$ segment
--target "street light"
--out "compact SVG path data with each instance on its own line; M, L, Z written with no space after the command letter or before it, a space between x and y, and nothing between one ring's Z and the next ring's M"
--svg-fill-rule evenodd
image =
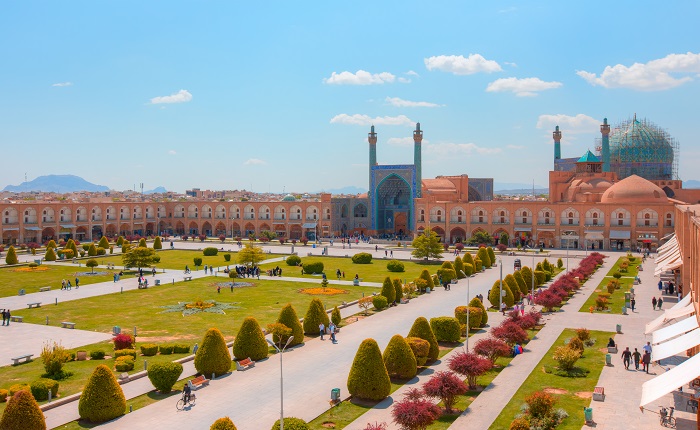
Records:
M499 260L500 272L499 296L499 311L503 311L502 303L503 301L503 279L502 270L503 268L502 261L500 258L496 258Z
M534 294L535 278L534 274L535 262L535 255L533 251L532 260L531 280L532 287L531 285L531 298L530 302L531 306L534 301Z
M284 424L283 401L283 360L282 360L284 352L289 345L292 340L293 340L294 336L290 336L285 345L280 349L275 343L268 339L267 338L267 342L275 348L280 355L280 430L284 430Z
M461 274L466 277L468 283L467 292L467 328L465 346L465 352L468 352L469 348L468 347L469 338L470 326L469 327L470 319L470 304L469 306L470 300L470 276L467 276L464 271L460 270Z

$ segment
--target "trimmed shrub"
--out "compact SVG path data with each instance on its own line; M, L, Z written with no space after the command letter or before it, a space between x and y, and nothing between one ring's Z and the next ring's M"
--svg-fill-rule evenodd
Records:
M162 241L160 236L156 236L154 240L153 247L153 249L158 250L162 249Z
M480 260L484 268L490 268L492 264L492 262L489 255L487 250L485 247L481 247L477 252L477 259Z
M105 355L105 352L101 350L96 350L89 353L92 360L100 360L104 359Z
M418 366L423 366L427 361L430 350L430 343L423 339L416 337L405 337L406 340L413 353L415 358Z
M207 247L203 249L203 255L206 256L216 256L218 253L218 249L214 247Z
M391 382L380 351L376 341L373 339L365 339L359 347L350 370L347 382L347 387L350 394L354 397L367 400L373 400L377 401L382 400L389 395L391 388Z
M58 382L52 379L45 378L41 378L31 383L30 387L31 393L37 401L41 401L48 400L48 391L51 391L52 398L55 398L58 392L59 385Z
M114 366L116 371L121 372L126 372L130 371L134 369L135 362L132 356L123 356L119 357L115 360L115 364Z
M111 420L124 414L126 409L126 401L123 392L111 370L106 365L98 365L89 378L79 400L79 414L82 419L91 422L103 422Z
M310 261L312 262L308 262L304 263L303 267L304 273L309 274L319 274L323 273L324 269L324 265L323 262L319 261Z
M430 325L436 339L443 342L458 342L460 339L460 323L455 317L441 317L431 318Z
M224 259L226 262L230 262L231 260L231 254L227 253L225 254L223 254Z
M330 318L334 325L339 326L342 320L342 317L339 308L335 306L331 313L331 317Z
M190 351L190 346L185 344L174 344L173 347L173 352L177 354L189 353Z
M457 278L456 272L452 269L446 268L442 268L437 270L438 279L444 284L444 283L448 283Z
M471 253L467 252L461 257L464 264L470 264L473 266L475 266L475 261Z
M161 355L169 355L173 354L174 350L174 345L172 344L163 344L158 347L158 348Z
M4 389L0 389L0 403L4 403L6 401L9 394L8 390Z
M124 333L120 333L113 338L114 348L115 350L128 349L132 348L134 343L134 338L132 335Z
M310 428L304 420L298 418L290 417L289 418L285 417L284 420L284 428L288 430L310 430ZM278 419L272 427L271 430L280 430L280 420Z
M92 243L88 245L88 247L87 252L88 256L97 256L97 249L94 243Z
M9 389L9 394L12 398L17 392L21 391L25 391L30 392L30 387L28 384L20 383L18 384L13 384Z
M487 253L488 253L491 264L492 265L494 265L496 261L496 258L495 253L492 247L490 246L488 247L487 248Z
M12 265L17 264L19 263L16 252L14 246L10 245L10 246L7 252L5 261L8 265Z
M301 258L297 255L291 255L285 259L286 263L289 266L298 266L301 262Z
M481 327L485 326L488 322L488 314L484 305L481 300L477 299L479 298L474 297L469 303L468 305L472 307L478 307L482 310L481 317L481 323L480 325Z
M397 334L392 337L385 350L382 357L387 371L390 377L394 377L402 379L411 379L417 374L417 363L416 358L411 348L405 338Z
M458 279L462 279L466 277L465 276L462 272L464 272L464 264L460 256L456 256L453 266L454 269Z
M388 303L387 298L381 295L377 295L372 298L372 303L375 308L379 311L380 311L388 307Z
M475 273L481 272L483 269L482 259L476 258L474 261Z
M482 315L483 311L480 307L472 306L468 307L466 306L459 306L455 308L455 318L459 321L460 325L467 325L467 309L469 309L469 326L470 330L475 329L481 327L482 319Z
M236 360L241 360L248 358L254 361L260 360L268 356L268 344L257 320L253 317L247 317L244 320L235 338L233 346L233 355Z
M193 260L194 266L197 267L202 265L203 259L200 257L194 257Z
M218 419L211 425L210 430L237 430L236 426L234 424L231 419L227 416L228 417L223 417ZM285 426L286 424L286 419L285 421Z
M57 257L54 248L50 247L52 248L47 248L46 255L45 253L44 259L47 261L56 261Z
M98 247L97 250L97 255L100 256L106 255L106 249L101 247Z
M468 276L472 276L475 272L474 266L473 264L465 263L463 265L463 270L465 275Z
M380 295L384 296L389 304L394 302L396 299L396 291L392 280L388 276L384 279Z
M354 255L353 254L352 261L355 264L370 264L372 260L372 255L369 253L362 252Z
M526 296L530 291L531 286L526 284L524 277L522 275L520 270L516 270L512 275L514 278L520 291L521 295L522 296Z
M546 280L545 272L537 270L534 273L536 281L535 280L537 286L544 284Z
M395 277L392 281L395 292L395 301L398 303L402 299L404 295L403 290L403 285L400 279L396 278Z
M290 304L288 304L283 307L276 322L284 325L292 330L292 335L295 338L291 341L290 346L301 344L304 342L304 332L294 307ZM283 344L287 342L287 337L285 336L278 340L272 339L278 343Z
M148 370L148 378L157 390L164 394L170 393L174 385L178 380L183 371L183 367L182 364L175 362L165 362L161 363L155 363L150 366Z
M0 429L15 430L13 429L32 430L46 430L46 424L44 416L33 396L28 392L23 391L16 394L12 398L5 409L0 420Z
M558 363L560 369L565 371L569 371L573 369L577 360L581 357L580 353L573 349L566 346L557 347L553 355L553 359Z
M133 358L135 360L137 355L136 350L132 349L123 349L119 350L115 350L114 357L117 358L125 356L129 356Z
M427 283L426 288L434 289L435 287L432 277L427 269L423 269L420 274L418 278L425 280Z
M454 404L458 396L466 394L468 387L464 382L453 373L444 371L437 371L423 386L423 391L426 396L440 399L445 407L446 413L451 413Z
M145 238L141 238L138 243L138 247L147 247L146 239Z
M520 300L517 300L518 297L519 299L521 291L515 278L512 274L507 274L504 279L504 283L506 283L513 294L514 298L514 303Z
M500 280L496 280L493 285L489 293L488 298L491 303L492 307L498 309L500 301L499 296L501 289L500 284ZM514 298L513 294L504 279L502 286L502 289L507 293L503 297L503 301L507 307L512 307L514 303Z
M469 353L461 352L453 356L449 361L449 366L450 370L462 376L467 378L467 382L470 389L475 389L477 385L477 378L491 369L493 366L492 362L488 359L474 353Z
M417 337L429 342L430 348L427 359L428 363L437 360L439 353L439 348L436 337L427 319L423 317L418 317L414 322L409 332L408 337Z
M319 334L319 326L322 322L326 328L328 327L330 322L328 315L321 300L317 298L311 299L311 301L303 322L304 334L313 335ZM265 345L265 349L267 349L267 345Z
M392 260L387 263L387 269L391 272L404 272L405 268L403 263L397 260Z
M223 336L217 328L210 328L206 333L195 356L194 364L197 371L210 378L212 374L221 375L230 371L232 361L229 351Z
M159 347L155 344L142 344L144 345L140 345L140 350L142 355L147 356L155 356L158 352Z

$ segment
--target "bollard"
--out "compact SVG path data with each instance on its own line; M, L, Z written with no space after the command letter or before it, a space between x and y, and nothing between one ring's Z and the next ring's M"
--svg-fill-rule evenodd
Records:
M50 317L46 316L46 325L49 325L49 318Z
M133 331L133 336L136 337L137 335L137 329L135 325Z
M215 373L212 373L212 380L216 379Z
M129 411L130 413L133 412L133 405L129 405Z
M58 303L58 299L56 297L55 299L55 305L59 304Z
M144 360L144 371L148 370L147 369L148 364L147 360Z
M121 292L122 294L123 292L123 286L120 288Z
M173 278L172 283L174 286L174 280Z
M48 402L51 402L52 398L52 394L51 389L48 389Z

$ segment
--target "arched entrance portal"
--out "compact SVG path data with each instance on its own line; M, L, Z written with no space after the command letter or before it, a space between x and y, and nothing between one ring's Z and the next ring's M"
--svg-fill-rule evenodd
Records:
M378 186L374 198L373 206L375 215L376 225L377 232L381 234L397 234L400 230L402 235L409 234L409 227L412 223L413 217L413 198L411 189L406 180L395 174L391 174L382 180ZM400 221L400 226L396 224Z

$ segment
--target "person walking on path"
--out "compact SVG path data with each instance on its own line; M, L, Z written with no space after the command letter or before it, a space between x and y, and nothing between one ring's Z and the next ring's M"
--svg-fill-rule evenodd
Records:
M641 358L641 354L636 347L633 354L632 352L632 356L634 361L635 366L635 370L639 371L639 366Z
M79 287L79 283L80 281L78 277L76 277L75 280L75 286L77 290Z
M11 315L10 309L5 309L3 312L3 325L9 326L10 325Z
M336 327L334 323L332 321L329 325L330 336L331 338L332 343L337 343L335 336L336 331Z
M501 306L500 304L502 315L505 316L506 306L505 302L501 302Z
M629 349L629 347L626 347L621 356L622 356L623 362L626 370L629 370L630 361L631 361L632 354Z
M652 309L655 310L656 310L657 301L656 297L653 297L652 300Z
M659 298L657 302L659 311L660 310L662 309L663 299L662 297L659 297Z
M651 353L649 352L645 352L642 358L643 370L644 371L648 374L649 372L649 367L651 359Z
M319 325L320 339L323 340L324 340L325 327L323 323L321 322Z
M4 326L6 321L6 314L5 309L2 309L0 313L1 313L2 317L2 326Z
M659 279L658 285L658 289L660 294L662 293L663 287L663 282L660 280Z
M636 300L633 298L631 298L630 303L632 312L636 311L635 310Z

